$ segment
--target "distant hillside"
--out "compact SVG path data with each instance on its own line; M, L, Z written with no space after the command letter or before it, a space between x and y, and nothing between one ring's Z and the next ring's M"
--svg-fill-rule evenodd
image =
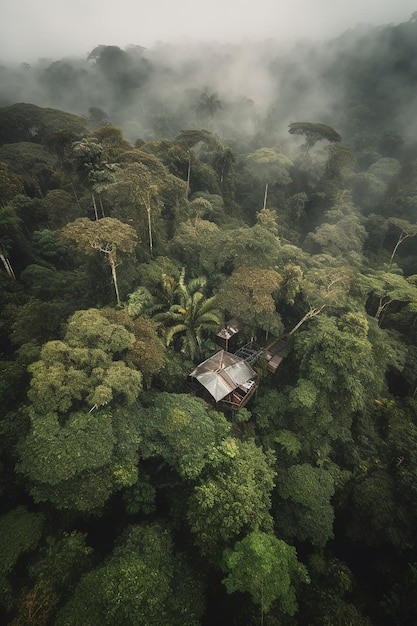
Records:
M0 109L0 144L11 143L26 141L37 143L43 143L52 135L57 132L66 132L74 134L74 136L80 136L86 132L86 120L81 117L63 111L50 108L42 108L33 104L19 103Z
M288 123L297 119L316 119L339 128L345 140L358 146L362 140L371 141L373 136L388 133L395 142L394 135L403 135L407 141L415 141L417 130L415 121L417 68L417 22L415 15L406 23L376 27L357 27L336 38L319 43L301 42L285 47L274 41L252 42L236 45L200 43L187 46L160 44L152 49L129 45L124 51L117 46L99 45L85 58L61 59L1 68L2 92L0 103L5 107L20 102L60 109L95 120L98 115L121 127L131 142L140 137L147 141L164 137L175 138L183 128L204 127L229 137L239 137L242 132L254 136L268 123L270 137L284 137ZM52 111L40 121L37 109L22 106L17 109L3 109L0 140L7 143L21 126L20 140L38 140L44 132L42 123L53 127L56 122ZM214 119L208 109L201 106L201 94L215 95L221 104ZM80 119L68 116L63 128L76 132L84 125ZM24 119L33 118L29 126ZM63 130L61 117L57 125Z

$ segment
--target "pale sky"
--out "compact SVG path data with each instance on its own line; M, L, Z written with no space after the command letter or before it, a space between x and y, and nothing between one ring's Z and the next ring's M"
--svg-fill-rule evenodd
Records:
M245 40L257 41L270 38L285 41L302 38L317 39L331 38L358 24L381 25L408 21L417 7L416 0L179 0L0 0L0 62L30 62L44 57L55 60L67 56L84 56L99 44L125 46L131 44L151 47L158 42L201 41L218 41L224 43L239 43Z

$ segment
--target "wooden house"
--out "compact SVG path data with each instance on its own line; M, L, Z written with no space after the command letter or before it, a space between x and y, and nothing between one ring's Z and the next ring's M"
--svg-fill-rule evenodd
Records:
M243 320L238 317L234 317L227 322L224 328L223 328L216 334L215 341L220 347L227 351L230 349L230 345L233 341L238 333L243 327Z
M195 394L203 398L211 405L221 410L229 410L236 411L244 407L256 391L258 384L258 375L245 359L224 350L220 350L197 366L189 376L189 381L191 389Z

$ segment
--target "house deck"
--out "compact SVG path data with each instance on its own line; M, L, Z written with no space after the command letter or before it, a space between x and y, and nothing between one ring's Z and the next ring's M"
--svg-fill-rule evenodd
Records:
M189 388L197 395L203 398L213 406L222 410L238 410L247 404L258 386L257 374L248 362L238 355L221 350L195 368L189 376Z
M267 370L273 373L277 370L283 359L283 353L288 337L284 335L263 348L252 341L237 350L234 354L222 349L201 363L189 374L187 386L189 391L195 395L202 398L213 407L222 410L229 410L236 411L244 407L253 396L259 384L258 375L252 367L256 365L259 359L264 359L267 363ZM236 333L239 325L234 317L223 330L216 336L227 345L229 328L233 329L232 335Z

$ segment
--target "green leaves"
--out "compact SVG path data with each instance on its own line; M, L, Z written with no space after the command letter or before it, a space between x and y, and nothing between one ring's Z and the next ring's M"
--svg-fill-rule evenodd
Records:
M134 335L130 332L121 324L113 323L106 318L98 309L91 308L91 309L75 312L68 321L65 338L69 345L75 347L81 346L87 348L95 348L111 354L119 354L133 346L135 340Z
M329 502L334 493L334 482L330 473L320 468L316 468L308 464L301 464L292 466L278 475L278 492L283 501L277 508L277 524L284 536L291 538L295 537L301 541L309 540L315 545L324 546L329 539L333 537L333 525L334 515L333 508Z
M282 325L280 317L276 312L276 307L273 295L276 293L281 282L281 275L273 269L261 269L257 267L242 265L233 271L232 275L222 284L217 295L217 299L230 314L241 316L249 327L249 331L255 336L259 328L278 336L282 331Z
M375 270L359 277L362 285L368 289L370 293L375 299L375 308L374 313L375 317L380 323L391 304L395 301L409 303L417 300L417 287L400 274L379 270Z
M296 549L273 535L255 530L236 543L233 549L227 549L223 556L225 572L229 574L222 580L229 594L236 591L249 593L254 603L260 605L262 614L269 612L275 602L283 612L289 615L294 615L298 607L296 599L296 587L301 583L310 583L306 567L298 561Z
M155 456L161 457L184 478L188 480L197 478L210 461L212 451L227 433L230 427L223 415L209 408L204 401L182 394L164 393L153 394L148 398L149 406L143 412L138 420L138 430L142 438L141 453L146 458Z
M371 385L376 391L383 383L384 372L380 370L374 359L373 347L368 338L363 336L363 327L359 327L358 332L354 334L339 329L335 319L322 316L314 321L314 329L295 335L294 347L299 359L299 381L292 394L294 403L297 395L301 405L313 407L315 394L320 390L320 401L324 401L333 414L336 406L340 415L365 408L368 398L368 391ZM320 412L320 407L315 405L316 412Z
M397 486L392 475L384 469L379 467L374 467L372 471L358 478L353 486L351 518L348 523L347 533L355 542L359 540L370 546L380 546L387 542L401 549L413 540L415 524L415 516L411 517L407 513L408 505L405 509L397 500Z
M64 341L49 341L42 347L40 359L29 367L32 377L28 395L31 405L27 410L32 423L29 433L20 446L20 459L18 470L28 479L33 497L37 501L50 500L59 508L74 508L85 512L101 508L112 492L137 481L137 450L139 439L137 431L133 424L131 410L124 412L123 405L132 405L142 389L142 373L128 366L122 357L135 345L135 336L122 325L111 321L112 316L103 314L97 309L76 312L69 320ZM112 413L97 410L110 403L114 404Z
M36 547L40 540L44 520L41 514L30 512L23 506L19 506L0 517L0 545L2 557L0 567L0 575L2 576L8 573L16 563L20 555Z
M279 431L275 439L276 443L279 443L287 453L290 457L296 457L301 450L302 446L299 439L295 433L285 429Z
M222 230L210 228L214 232L208 234L207 244L201 254L204 266L210 275L215 272L221 272L229 274L235 269L245 266L270 270L274 265L279 253L279 240L272 231L258 224L249 228L245 226Z
M112 271L112 277L115 289L118 305L120 301L116 271L117 251L133 252L138 240L136 232L130 225L124 223L117 219L109 217L103 217L102 219L93 221L86 218L79 218L65 226L61 232L64 239L75 242L81 251L91 254L94 250L106 255Z
M48 536L45 543L40 550L39 554L40 558L35 564L29 567L31 577L53 585L54 588L67 588L72 585L91 563L92 559L92 548L86 545L86 534L75 531L62 533L58 536Z
M87 412L72 413L64 426L60 425L57 414L51 413L44 413L42 417L32 416L32 429L21 448L21 460L18 467L19 471L30 476L31 480L39 483L58 484L87 469L92 470L100 468L108 462L111 456L115 442L112 426L111 417L107 415L93 416Z
M193 279L186 285L185 280L185 271L184 267L177 284L176 295L177 302L171 305L167 312L155 314L154 319L158 321L162 321L167 328L165 335L166 346L170 345L178 334L182 334L182 352L192 359L203 356L202 343L204 338L209 332L213 332L221 326L222 316L218 306L217 297L205 298L202 290L207 282L203 276Z
M306 149L307 151L315 145L319 141L327 140L332 143L342 141L341 136L332 127L322 123L304 122L293 122L289 124L289 134L302 135L306 138Z
M203 599L201 585L197 574L193 572L187 562L182 556L175 553L171 534L167 527L159 524L143 524L129 527L107 561L82 577L72 597L60 612L56 621L57 626L95 626L99 624L106 626L148 626L152 624L169 624L173 626L199 626L203 612Z
M142 387L142 376L140 372L127 366L123 361L113 357L119 357L135 344L135 337L124 326L111 322L95 308L84 311L78 311L69 319L64 341L49 341L42 347L40 359L28 368L32 375L31 385L28 396L32 403L34 410L40 413L51 411L63 414L84 405L88 411L93 405L98 407L107 404L115 398L131 403L136 399Z
M241 442L231 439L226 441L218 448L213 470L196 486L190 499L188 517L195 540L203 555L213 558L242 533L257 529L270 530L272 521L269 514L271 491L274 485L275 471L273 467L273 456L267 455L252 441Z
M21 569L20 571L15 567L24 553L33 551L37 546L41 538L44 522L44 517L42 514L28 511L26 506L19 505L15 508L0 516L0 552L2 556L0 564L0 603L4 614L4 609L10 610L17 601L13 593L13 573L17 574L16 578L21 579Z
M289 173L292 163L288 157L272 148L264 147L258 149L253 153L246 155L246 167L254 176L262 181L266 181L270 183L275 183L282 186L289 185L292 181Z
M73 509L86 512L97 511L103 506L110 495L123 487L133 485L137 478L137 454L139 439L130 411L120 409L110 413L101 413L76 412L69 415L65 424L61 424L56 414L31 415L31 432L19 446L20 460L16 469L25 476L29 483L31 494L36 502L51 501L58 509Z
M79 218L65 226L62 230L62 234L65 239L74 240L82 250L88 253L94 250L105 252L118 249L125 252L132 252L137 242L137 237L136 233L132 227L114 218L107 217L99 220L93 221L86 218Z

